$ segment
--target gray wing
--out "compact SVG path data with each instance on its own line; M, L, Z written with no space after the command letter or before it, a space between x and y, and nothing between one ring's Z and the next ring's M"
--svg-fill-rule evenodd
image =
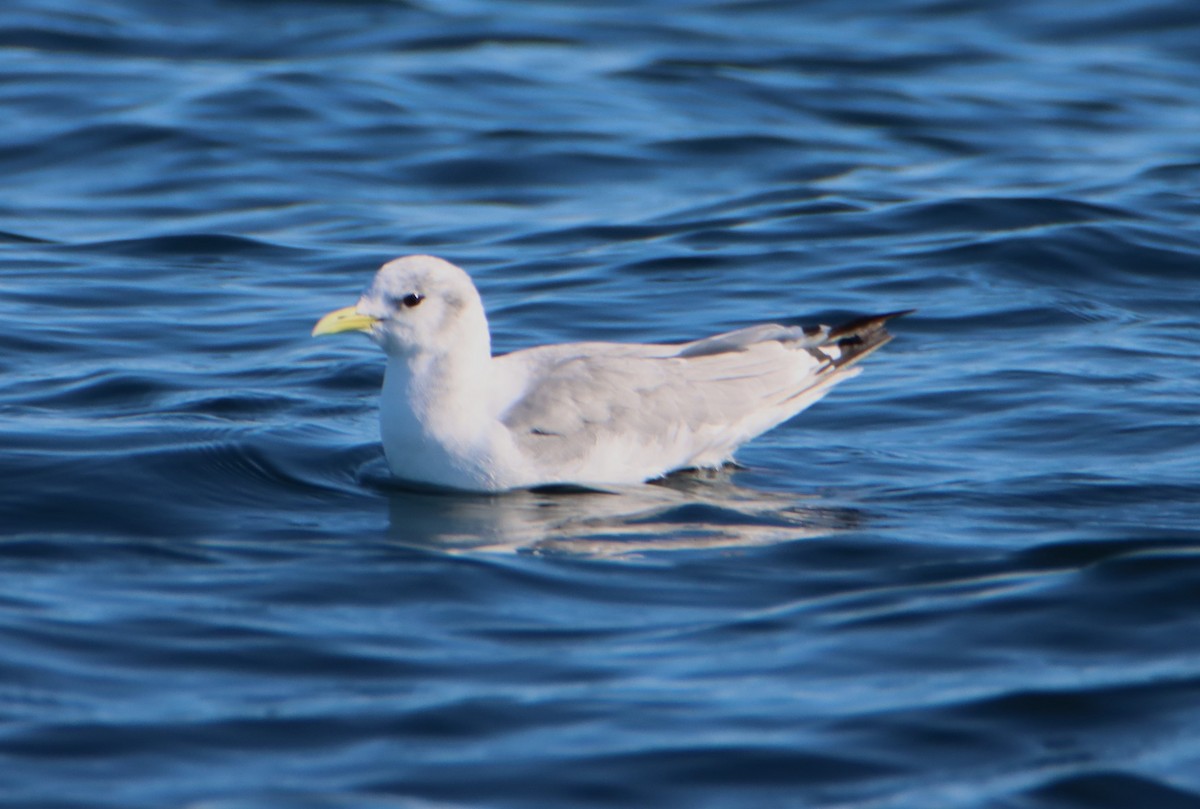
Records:
M638 346L596 343L548 347L539 357L529 352L530 377L523 393L501 418L526 456L558 468L584 465L615 447L633 464L643 464L648 477L685 466L717 464L729 457L738 445L785 420L824 395L833 383L850 375L848 366L891 339L882 326L888 316L862 319L835 329L827 327L803 328L770 324L752 327L677 346Z

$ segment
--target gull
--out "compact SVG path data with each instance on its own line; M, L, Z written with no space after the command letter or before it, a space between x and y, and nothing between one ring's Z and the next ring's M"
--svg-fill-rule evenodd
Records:
M433 255L412 255L386 262L356 304L328 313L313 327L313 336L355 331L364 332L388 355L380 404L381 438L389 469L401 481L478 493L561 485L593 488L639 484L687 468L716 468L730 461L737 447L798 414L826 395L835 384L858 374L857 362L892 339L884 322L907 311L858 318L836 327L762 324L680 344L582 342L539 346L493 356L488 323L480 295L465 270Z

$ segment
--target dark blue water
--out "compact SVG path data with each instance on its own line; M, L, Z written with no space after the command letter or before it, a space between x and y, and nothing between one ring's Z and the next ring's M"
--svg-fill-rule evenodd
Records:
M0 807L227 809L425 807L1167 807L1200 806L1200 17L1190 0L657 3L12 0L0 12ZM500 350L566 339L680 340L773 318L803 323L916 306L862 376L739 454L742 467L623 494L428 495L389 486L374 421L383 357L364 340L310 340L316 317L353 301L381 261L406 252L434 252L469 268L484 293Z

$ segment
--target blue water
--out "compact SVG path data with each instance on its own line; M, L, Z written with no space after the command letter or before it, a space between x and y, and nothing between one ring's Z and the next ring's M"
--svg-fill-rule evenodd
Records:
M1200 806L1200 87L1200 11L1190 0L1106 0L568 3L231 0L12 0L0 6L0 807L28 808L807 807L1060 809ZM500 351L557 340L681 340L770 319L807 323L915 306L860 377L739 454L740 467L618 495L533 493L480 497L410 493L389 483L376 435L382 356L363 339L309 339L316 318L355 299L381 261L406 252L434 252L470 269L484 294Z

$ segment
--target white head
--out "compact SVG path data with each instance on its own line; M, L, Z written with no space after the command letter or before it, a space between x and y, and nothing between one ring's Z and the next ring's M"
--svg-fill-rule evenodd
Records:
M490 356L490 337L481 299L469 276L460 268L442 259L425 255L412 255L395 259L383 265L356 305L331 312L317 323L313 331L314 336L349 331L364 331L391 356L401 357L422 354L445 354L452 349Z

